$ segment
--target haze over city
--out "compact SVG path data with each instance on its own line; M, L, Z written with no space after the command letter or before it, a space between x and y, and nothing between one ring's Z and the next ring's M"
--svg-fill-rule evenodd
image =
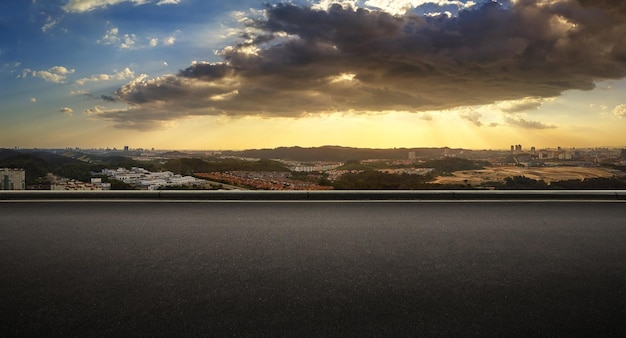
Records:
M145 0L94 0L32 1L11 0L0 2L0 112L0 147L137 147L167 149L243 149L299 145L307 147L331 144L356 147L459 147L479 149L502 149L517 143L539 147L589 147L626 145L626 79L626 7L622 2L578 0L492 1L355 0L351 1L270 1L263 5L257 1Z

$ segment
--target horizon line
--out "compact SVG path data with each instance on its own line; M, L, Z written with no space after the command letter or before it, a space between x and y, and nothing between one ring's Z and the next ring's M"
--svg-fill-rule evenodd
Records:
M237 152L259 150L273 150L281 148L295 148L310 149L332 147L338 148L361 149L381 150L416 149L445 149L458 150L481 151L510 151L509 147L501 148L471 148L444 146L409 146L387 147L364 147L337 145L326 145L317 146L304 146L296 145L237 149L211 149L207 148L201 149L169 148L145 147L139 147L133 148L129 147L127 151L181 151L204 152L229 152L227 151ZM116 147L79 147L75 146L55 147L22 147L16 146L10 147L0 146L0 149L13 150L104 150L124 152L126 146ZM566 149L626 149L626 145L618 146L605 145L601 146L576 146L570 147L558 146L541 147L533 146L523 148L522 151L534 148L537 150ZM516 144L510 145L515 146Z

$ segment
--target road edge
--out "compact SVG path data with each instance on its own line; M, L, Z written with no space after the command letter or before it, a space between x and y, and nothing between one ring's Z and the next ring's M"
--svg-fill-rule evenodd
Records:
M21 191L0 191L0 200L146 200L258 200L284 200L288 201L305 200L319 201L328 200L469 200L596 200L617 201L626 200L626 190L345 190L323 191L271 191L259 190L255 191L213 190L174 190L152 191L142 190L120 191L46 191L25 190Z

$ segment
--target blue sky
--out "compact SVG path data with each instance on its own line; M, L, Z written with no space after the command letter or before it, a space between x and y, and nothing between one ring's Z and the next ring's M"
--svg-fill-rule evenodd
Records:
M266 7L257 1L140 0L6 0L0 3L0 147L137 147L169 149L239 149L298 145L315 146L330 144L367 147L444 146L498 149L514 144L542 147L626 146L626 110L626 8L603 1L550 0L493 2L440 0L271 1Z

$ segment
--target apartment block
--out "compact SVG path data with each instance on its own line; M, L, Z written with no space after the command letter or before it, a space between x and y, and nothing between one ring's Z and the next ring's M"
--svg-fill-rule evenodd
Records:
M0 168L0 190L25 190L25 170L21 169L7 168Z

